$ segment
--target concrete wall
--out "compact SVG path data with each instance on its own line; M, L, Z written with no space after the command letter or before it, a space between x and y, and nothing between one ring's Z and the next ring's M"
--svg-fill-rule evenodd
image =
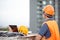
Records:
M37 33L38 28L37 27L37 17L36 17L37 15L36 11L37 13L37 0L30 0L30 31L31 29L33 33Z

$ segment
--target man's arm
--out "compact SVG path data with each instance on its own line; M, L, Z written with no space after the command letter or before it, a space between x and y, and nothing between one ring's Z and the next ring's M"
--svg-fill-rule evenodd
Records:
M36 36L36 40L38 40L42 39L43 36L45 36L48 38L50 36L50 32L47 30L49 30L47 24L43 24L39 31L39 32ZM49 34L45 35L46 33L47 31L48 33Z
M35 40L41 40L42 36L38 34L37 33Z

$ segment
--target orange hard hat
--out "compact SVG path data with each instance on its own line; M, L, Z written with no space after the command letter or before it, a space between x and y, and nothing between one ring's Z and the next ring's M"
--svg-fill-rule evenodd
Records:
M43 10L46 14L51 15L53 16L54 14L54 9L52 5L46 5L43 9Z

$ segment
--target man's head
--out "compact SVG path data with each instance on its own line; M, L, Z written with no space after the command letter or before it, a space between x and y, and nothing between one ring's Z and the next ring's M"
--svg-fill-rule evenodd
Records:
M49 18L53 17L54 15L54 7L51 5L46 5L43 9L44 15L43 13L44 17L45 17L45 16Z

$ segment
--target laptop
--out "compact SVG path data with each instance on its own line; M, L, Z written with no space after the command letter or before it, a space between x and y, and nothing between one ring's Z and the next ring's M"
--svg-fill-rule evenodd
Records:
M18 30L17 25L9 25L9 28L11 28L13 32L18 32Z

